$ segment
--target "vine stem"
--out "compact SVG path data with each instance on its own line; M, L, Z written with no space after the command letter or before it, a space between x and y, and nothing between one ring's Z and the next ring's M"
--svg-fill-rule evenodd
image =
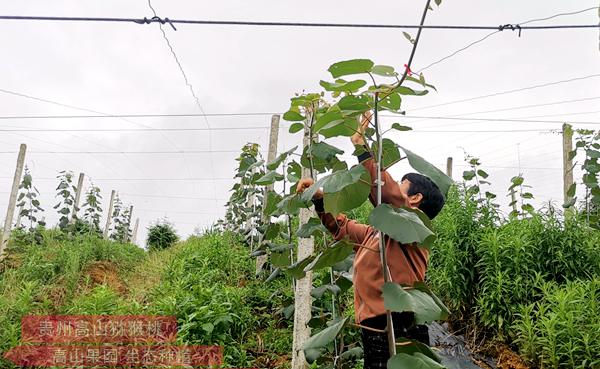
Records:
M376 91L374 98L374 121L377 144L377 178L376 182L377 188L377 200L376 202L377 206L381 205L382 199L381 165L382 159L382 153L383 147L378 118L378 105L379 95ZM386 327L390 357L396 355L395 336L394 327L391 312L390 310L386 310L387 329ZM385 283L390 282L385 245L384 234L378 230L380 255L382 266L382 271Z

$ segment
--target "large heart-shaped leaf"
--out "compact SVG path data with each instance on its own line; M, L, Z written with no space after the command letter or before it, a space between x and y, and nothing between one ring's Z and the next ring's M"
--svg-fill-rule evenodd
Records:
M404 353L398 353L389 359L387 363L387 369L408 369L406 368L414 369L446 369L446 367L435 361L427 356L420 353L416 353L411 355Z
M388 204L381 204L372 210L369 216L369 223L375 228L399 242L403 244L411 244L416 242L421 246L429 248L434 242L436 237L433 231L423 222L422 215L418 214L419 210L400 208L395 208Z
M385 308L392 311L401 312L414 312L416 324L423 324L437 320L442 320L447 318L449 313L446 307L436 298L434 298L432 293L422 288L408 287L404 287L392 282L386 282L382 288Z
M367 59L353 59L339 62L334 64L330 66L328 70L335 79L342 76L347 75L357 74L370 72L374 64L371 60Z
M338 120L333 121L322 127L319 133L325 137L325 138L329 138L338 136L342 136L349 137L356 133L358 129L359 122L354 118L347 118L341 121Z
M318 133L324 127L331 123L335 124L337 123L341 123L345 120L341 112L336 110L332 110L325 113L319 116L313 127L313 132Z
M274 191L270 190L267 194L266 201L263 211L264 216L270 216L277 208L278 203L282 200L282 197Z
M394 164L401 160L400 152L397 145L391 140L385 137L382 141L382 167L385 169L390 168ZM377 158L378 147L377 142L374 142L372 146L372 150L376 158Z
M331 342L335 339L338 334L342 329L347 322L348 318L347 317L332 324L328 327L322 330L316 334L312 336L303 344L302 348L304 351L306 359L309 363L313 363L320 355L323 349Z
M383 109L391 111L396 112L400 110L401 104L401 98L399 94L397 93L391 93L378 102L379 110Z
M300 112L290 110L290 111L285 112L283 115L283 119L287 121L302 121L306 119L306 118L299 113Z
M357 95L349 95L345 96L338 101L337 105L344 115L349 116L347 115L353 116L361 114L365 112L370 109L369 102L369 98L365 95L355 96Z
M420 353L425 355L437 362L441 363L440 358L434 353L430 347L420 342L415 340L411 340L404 338L400 337L396 337L396 353L404 353L410 355L412 355L416 353Z
M453 183L452 179L443 172L427 161L418 155L407 149L401 146L407 157L412 168L416 170L420 173L430 178L438 187L445 197Z
M341 240L336 242L332 245L328 247L315 258L310 264L306 266L305 271L323 269L321 268L329 267L333 266L333 265L346 259L353 251L353 245L345 240Z
M321 223L320 219L316 218L310 218L307 223L301 225L296 234L300 238L308 238L318 233L327 232L327 230Z
M341 212L350 210L360 206L367 198L371 189L371 179L367 170L362 165L358 165L349 170L340 170L323 179L324 203L326 212L336 215Z

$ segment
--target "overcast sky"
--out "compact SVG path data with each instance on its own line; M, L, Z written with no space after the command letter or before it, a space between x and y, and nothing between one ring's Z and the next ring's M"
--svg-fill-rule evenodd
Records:
M134 218L140 217L139 244L143 244L146 227L157 218L168 217L184 238L197 227L206 227L223 215L239 150L246 142L258 142L266 148L268 129L179 132L118 132L1 132L0 137L0 209L6 209L19 143L28 144L27 159L49 223L54 224L57 218L52 209L57 182L54 178L59 170L83 171L102 191L106 205L112 189L117 190L125 203L134 205ZM0 89L72 106L67 107L0 92L0 116L91 114L77 108L112 114L152 114L200 112L156 24L149 25L102 23L32 22L0 20L0 43L2 47ZM344 29L186 25L177 25L177 31L164 27L205 113L283 113L289 106L289 98L296 92L319 90L319 79L332 80L326 69L332 62L361 57L400 68L407 61L410 45L398 29ZM599 29L523 31L520 38L517 32L503 31L423 72L438 91L423 97L405 98L402 106L409 116L508 118L579 122L575 127L599 128L600 120L600 76L461 103L427 107L467 98L600 73ZM464 171L463 150L480 157L503 204L507 204L506 191L511 177L522 171L536 198L536 204L553 199L562 204L561 135L546 131L560 128L560 123L542 123L386 118L384 124L414 121L413 131L391 137L444 169L447 156L455 157L455 179ZM409 1L388 1L369 3L362 1L230 1L206 2L151 0L159 16L178 19L417 24L425 2ZM539 0L535 1L446 1L427 16L426 24L492 25L515 23L598 6L598 1ZM153 16L146 1L31 1L0 1L0 15L27 15L143 18ZM47 129L115 129L208 127L205 118L65 119L2 119L0 128ZM423 30L412 70L420 69L482 37L491 31ZM208 117L210 128L269 126L269 114L254 116ZM598 12L592 11L535 23L539 24L598 24ZM301 136L287 134L287 123L282 122L279 151L299 145ZM122 154L107 151L192 151L218 151L214 153ZM409 169L403 164L391 169L398 177ZM352 150L347 140L339 140L348 155ZM70 151L103 151L96 154L64 153ZM520 108L541 103L544 107Z

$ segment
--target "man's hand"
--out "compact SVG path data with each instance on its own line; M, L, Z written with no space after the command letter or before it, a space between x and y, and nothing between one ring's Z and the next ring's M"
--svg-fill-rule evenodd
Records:
M361 118L361 123L359 127L358 128L358 132L354 133L351 137L351 142L356 146L366 145L365 144L364 137L363 137L365 129L368 128L369 123L371 122L371 118L374 114L370 111L364 113Z
M304 178L299 181L296 189L296 193L300 194L304 192L307 189L314 184L314 180L311 178ZM322 199L323 197L323 193L321 189L318 189L313 196L313 199Z

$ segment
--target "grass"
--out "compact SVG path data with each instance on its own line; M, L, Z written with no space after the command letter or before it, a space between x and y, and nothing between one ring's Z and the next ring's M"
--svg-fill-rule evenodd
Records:
M214 344L224 346L225 364L232 367L285 367L291 347L290 321L274 314L287 296L276 291L286 289L290 282L283 279L277 280L268 285L254 278L254 260L250 258L246 248L231 234L209 234L201 238L193 237L169 249L148 253L134 245L120 244L91 237L69 238L57 231L45 231L40 245L32 245L17 234L10 243L3 271L0 275L0 334L0 354L19 344L21 318L28 314L140 314L173 315L178 318L178 344ZM0 359L0 368L14 368L9 362Z

